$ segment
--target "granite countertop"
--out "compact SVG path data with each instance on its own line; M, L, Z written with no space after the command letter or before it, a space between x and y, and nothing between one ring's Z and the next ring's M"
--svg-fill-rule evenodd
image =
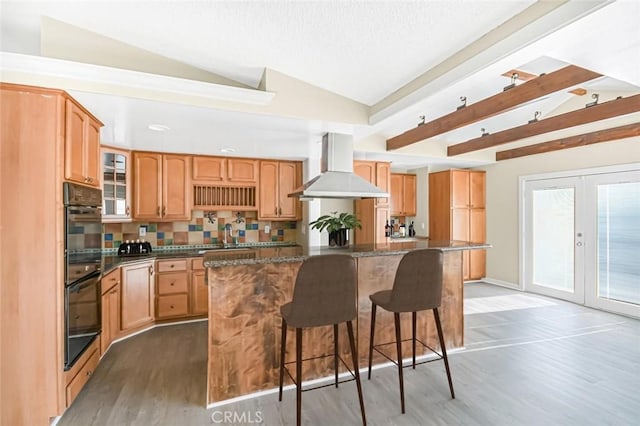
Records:
M203 257L206 253L217 252L221 255L248 252L252 252L255 250L265 250L279 248L297 248L300 246L288 244L282 244L270 246L242 246L225 248L218 246L204 246L180 248L180 249L156 250L148 254L128 256L118 256L115 252L105 253L102 254L102 274L104 275L108 273L119 266L152 260L156 260L180 258L184 258Z
M217 251L205 253L204 258L204 266L212 268L225 266L246 265L272 263L300 262L311 256L330 254L349 254L354 257L397 255L404 254L412 250L427 248L436 248L445 251L453 251L483 249L490 248L491 244L479 243L471 243L459 241L443 241L415 240L411 241L364 245L351 245L345 248L313 247L307 249L301 246L289 247L255 248L239 251Z

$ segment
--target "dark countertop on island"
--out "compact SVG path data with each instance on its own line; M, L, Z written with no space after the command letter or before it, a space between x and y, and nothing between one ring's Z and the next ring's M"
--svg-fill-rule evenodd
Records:
M212 251L204 254L204 267L213 268L227 266L261 264L268 263L277 263L300 262L311 256L330 254L348 254L354 257L387 256L404 254L412 250L428 248L436 248L445 251L453 251L483 249L490 248L491 244L481 243L472 243L460 241L443 241L415 240L417 241L398 242L382 244L358 245L351 245L345 248L316 247L306 248L301 246L285 247L254 248L238 251Z

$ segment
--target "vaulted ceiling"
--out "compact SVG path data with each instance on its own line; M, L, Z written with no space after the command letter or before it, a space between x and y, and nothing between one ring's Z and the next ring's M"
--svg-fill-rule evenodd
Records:
M546 2L522 1L412 1L380 2L332 1L290 2L286 1L146 2L68 1L0 2L2 80L63 86L104 121L103 142L145 149L219 154L219 149L233 147L236 155L302 159L317 155L316 142L324 131L351 133L356 137L356 157L391 159L396 170L435 164L469 166L495 161L497 152L640 122L639 112L628 112L608 118L539 134L459 155L448 155L449 147L526 124L537 115L540 123L556 115L585 108L596 92L601 103L640 94L640 29L634 17L640 16L640 2L595 0ZM416 128L424 114L426 124L456 112L464 95L469 112L481 100L516 90L503 91L513 70L532 75L549 74L572 64L602 75L535 97L437 134L414 140L410 145L388 151L386 142ZM88 69L72 65L82 63L141 72L149 83L162 74L183 80L158 80L152 89L101 80L87 81ZM202 98L212 82L238 91L272 93L262 106ZM18 69L12 64L24 55L41 59L55 58L70 61L63 76L35 72L36 67L53 68L48 61ZM148 129L149 123L165 124L170 130L161 134ZM583 96L568 92L578 87L585 90ZM195 92L188 93L190 80L196 81Z

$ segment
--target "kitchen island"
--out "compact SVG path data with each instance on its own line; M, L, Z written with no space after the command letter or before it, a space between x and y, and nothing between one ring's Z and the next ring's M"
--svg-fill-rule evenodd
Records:
M371 308L370 294L392 287L396 270L403 255L410 251L425 248L436 248L443 251L443 289L440 313L447 349L462 347L464 343L462 257L463 250L486 249L491 245L452 241L441 242L422 240L402 243L367 245L357 245L339 249L325 248L281 247L206 253L204 258L209 288L209 338L207 392L207 405L213 404L237 397L278 387L281 322L279 307L291 300L296 276L302 262L309 256L344 253L356 258L358 274L356 334L360 369L367 365ZM308 329L303 334L303 358L317 357L333 352L333 331L331 326ZM418 313L417 338L434 348L440 348L431 312ZM303 363L303 377L307 380L331 376L333 372L333 359L328 356ZM395 341L393 314L380 309L376 326L376 344ZM340 328L339 342L340 352L346 360L350 358L346 329ZM411 315L402 315L403 340L411 334ZM286 362L292 361L295 354L294 338L287 338ZM388 362L382 355L374 354L373 365ZM411 354L411 342L403 342L403 354ZM386 352L393 358L395 354L395 345L388 345ZM417 356L429 352L418 345Z

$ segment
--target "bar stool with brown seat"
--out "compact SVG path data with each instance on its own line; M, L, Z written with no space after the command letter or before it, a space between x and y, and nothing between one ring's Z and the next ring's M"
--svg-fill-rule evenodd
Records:
M415 370L416 363L416 340L437 355L435 359L428 359L418 364L443 359L447 375L451 396L455 399L453 386L438 309L441 303L441 297L443 281L443 256L442 251L435 249L422 249L409 252L402 257L396 273L392 290L379 291L369 296L372 303L371 325L369 355L368 379L371 379L372 357L374 350L398 366L401 407L401 412L405 413L402 354L402 346L400 320L400 313L407 312L412 312L412 365ZM379 348L385 344L374 345L376 310L377 306L394 313L395 333L396 339L397 361L392 359L382 352ZM441 349L441 354L416 338L416 312L430 309L433 311Z
M309 257L303 262L297 274L292 301L281 306L282 324L279 388L279 401L282 401L283 378L285 370L296 385L296 405L297 425L301 424L302 362L302 329L306 328L333 325L334 351L330 356L334 357L335 386L338 387L338 360L342 362L352 375L356 382L363 424L366 425L366 420L352 321L357 317L356 302L356 289L357 281L355 261L350 255L333 254ZM296 332L296 378L292 376L285 365L285 355L287 326L294 327ZM338 350L338 325L346 321L353 364L353 372L340 356ZM304 389L305 391L333 385L333 384Z

